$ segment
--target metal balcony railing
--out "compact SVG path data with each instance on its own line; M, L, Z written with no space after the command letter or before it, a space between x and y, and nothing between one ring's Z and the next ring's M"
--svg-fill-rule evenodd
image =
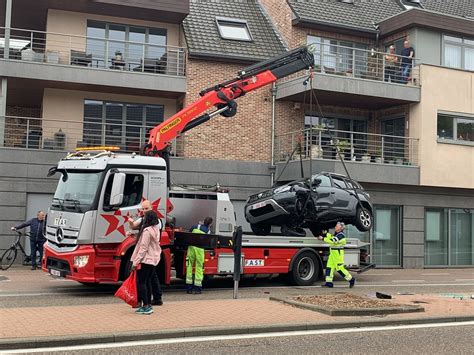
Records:
M5 27L0 27L0 58L5 58L60 65L68 65L99 69L105 69L177 76L185 76L185 69L186 57L184 48L171 46L129 41L125 41L39 31L11 28L8 56L5 51Z
M408 64L403 63L409 58L398 55L375 51L318 42L307 43L314 56L314 72L322 74L342 76L343 77L363 79L386 82L396 84L406 84L415 86L419 86L420 82L419 73L419 67L415 58ZM303 73L299 73L282 79L283 82L297 77L301 77Z
M280 162L285 161L290 158L294 160L300 159L300 150L296 149L295 154L291 157L291 154L300 142L301 144L301 154L303 158L337 160L336 145L346 161L385 164L398 164L403 165L418 166L418 153L419 139L415 138L400 136L384 135L360 132L335 130L329 130L331 134L326 129L314 128L291 132L277 136L275 142L275 149L274 156L275 162Z
M143 144L147 143L149 132L152 126L129 124L122 124L114 122L101 123L86 118L82 121L69 121L54 119L37 118L10 116L5 116L4 118L0 117L0 122L4 120L5 124L3 147L16 148L71 151L77 148L95 146L118 146L123 152L138 152ZM184 139L179 138L171 142L171 156L182 156L184 151Z

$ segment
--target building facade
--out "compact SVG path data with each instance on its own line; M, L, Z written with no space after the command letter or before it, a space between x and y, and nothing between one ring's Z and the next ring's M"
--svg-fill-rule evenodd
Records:
M242 67L307 44L315 56L315 68L279 80L274 87L263 88L240 98L238 114L233 118L217 117L179 137L173 144L172 175L173 183L194 186L219 184L230 188L239 223L245 225L242 209L248 194L300 177L300 156L306 176L322 171L346 172L336 158L335 145L343 152L349 174L368 190L376 207L374 231L361 233L349 226L348 235L372 242L372 259L378 266L408 268L474 266L474 11L469 0L459 0L456 7L436 0L408 1L271 0L111 1L75 1L73 5L58 1L7 0L1 12L0 77L2 81L0 103L0 236L10 236L9 227L48 206L57 180L45 177L47 170L69 150L87 145L117 145L126 151L136 151L146 139L148 130L198 98L201 90L234 77ZM401 56L405 40L414 51L414 60ZM24 16L24 8L35 8L36 17Z

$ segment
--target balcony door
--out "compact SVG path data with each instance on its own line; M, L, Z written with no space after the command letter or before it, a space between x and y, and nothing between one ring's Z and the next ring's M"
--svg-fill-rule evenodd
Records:
M383 154L385 159L389 161L396 159L403 159L405 155L405 120L404 116L399 118L389 119L381 121L381 134L389 136L383 138Z

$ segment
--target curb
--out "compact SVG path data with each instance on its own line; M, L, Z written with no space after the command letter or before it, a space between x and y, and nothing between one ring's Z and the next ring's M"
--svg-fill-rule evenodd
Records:
M437 323L441 322L446 323L453 322L474 321L474 316L443 317L435 317L419 318L387 320L365 320L346 322L307 323L285 324L277 324L245 326L189 328L174 330L163 330L147 332L140 331L121 333L87 334L41 338L12 338L0 340L0 351L5 350L42 348L51 347L66 347L78 345L112 343L135 341L199 337L208 336L252 334L279 332L335 329L406 325Z
M318 312L331 316L364 316L383 315L396 314L407 313L424 312L424 308L419 305L404 305L401 307L368 308L362 309L351 308L345 309L329 309L325 308L315 305L278 297L270 297L270 300L279 302L290 305L300 308Z

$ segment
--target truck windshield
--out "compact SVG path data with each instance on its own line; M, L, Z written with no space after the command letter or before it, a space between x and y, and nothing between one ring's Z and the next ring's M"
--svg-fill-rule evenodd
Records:
M67 210L71 211L84 212L91 209L92 207L103 172L75 172L72 170L68 170L66 182L62 177L59 181L52 203L52 208L58 210Z

